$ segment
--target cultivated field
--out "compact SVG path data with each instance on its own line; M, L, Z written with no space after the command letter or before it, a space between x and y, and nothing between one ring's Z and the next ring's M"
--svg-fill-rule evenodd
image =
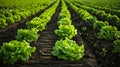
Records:
M120 63L120 1L118 0L99 0L101 1L95 0L41 0L18 0L20 1L14 0L0 0L0 67L6 67L4 66L10 67L12 66L17 67L15 66L24 67L118 67L120 66L119 61Z

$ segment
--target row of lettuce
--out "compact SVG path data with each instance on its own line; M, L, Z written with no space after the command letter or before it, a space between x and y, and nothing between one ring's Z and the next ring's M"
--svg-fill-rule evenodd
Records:
M82 8L79 8L72 4L73 3L68 2L71 7L82 19L82 22L83 20L85 24L86 23L92 26L93 29L98 31L97 34L97 38L100 39L109 40L113 40L114 41L113 44L114 42L113 48L114 46L114 51L118 53L120 53L120 49L119 51L120 47L120 30L119 32L116 26L113 26L109 25L109 23L105 21L105 22L97 20L97 18L92 15L87 11Z
M22 20L23 19L27 18L28 16L32 16L31 15L36 13L39 12L39 11L44 9L54 2L55 2L55 0L46 2L46 0L43 1L39 0L23 0L25 1L21 0L17 1L18 0L11 0L9 1L5 0L1 0L0 3L0 9L1 7L0 12L0 28L4 28L9 25L12 24L16 23L17 22Z
M119 10L120 9L119 5L120 1L118 0L111 0L113 1L109 0L105 1L107 0L99 0L101 1L94 0L90 1L88 0L84 1L80 0L76 0L76 2L81 2L79 3L87 5L91 6L89 5L98 6L102 8L103 6L103 9L109 9L107 8L114 10ZM74 2L75 2L75 1L74 0Z
M88 12L96 17L100 20L109 22L112 26L113 25L120 26L120 18L116 15L112 15L109 13L107 13L103 10L99 10L88 6L77 4L79 3L73 3L78 6L80 7L78 8L81 8L88 11Z
M88 3L84 3L78 2L79 4L91 7L96 9L106 11L104 12L109 13L113 15L118 15L116 16L120 17L120 10L118 9L114 9L103 6L102 8L102 6L94 5L93 5L89 3L88 5Z
M59 4L59 0L57 0L57 2L49 8L44 11L44 13L43 13L38 17L33 18L31 21L26 22L26 27L28 28L24 29L18 29L17 34L15 37L16 37L16 40L13 40L7 43L3 43L3 44L0 49L0 60L5 64L13 64L17 62L25 61L29 60L30 57L32 52L35 52L36 48L37 47L31 47L30 44L32 42L38 41L37 40L40 35L39 36L38 32L41 31L45 30L46 25L50 20L52 16L55 12L56 9Z
M79 45L73 40L72 39L77 33L77 31L73 25L72 26L72 21L70 19L71 17L70 12L69 12L65 3L63 0L61 0L62 4L61 3L62 7L61 5L61 11L58 17L58 23L57 21L58 29L55 30L55 34L59 36L60 38L59 39L61 40L57 40L53 48L52 55L57 57L58 59L71 60L71 61L80 60L82 57L83 59L84 53L84 45L83 44Z

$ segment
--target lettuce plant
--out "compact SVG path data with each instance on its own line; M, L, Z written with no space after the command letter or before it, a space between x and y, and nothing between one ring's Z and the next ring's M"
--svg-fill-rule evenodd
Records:
M38 17L37 17L35 18L31 21L28 21L26 24L27 28L30 29L35 28L39 30L40 31L44 30L45 28L45 24L41 22L44 21Z
M25 40L28 42L36 41L37 40L39 36L38 31L38 30L34 28L30 30L24 29L19 29L17 32L17 34L16 39L20 41Z
M0 28L5 28L7 25L6 20L4 18L0 18Z
M6 23L8 24L12 24L16 22L15 21L13 17L7 17L6 19Z
M59 25L59 29L57 29L55 30L55 34L64 39L65 37L66 39L66 37L71 39L71 38L77 34L77 31L73 25Z
M15 21L20 21L21 19L22 18L18 15L14 15L13 17Z
M118 32L117 28L114 26L103 26L100 30L100 32L98 34L98 38L103 39L109 40L113 40L117 38L116 36L119 36L115 34L119 33Z
M104 26L108 26L110 24L108 22L104 22L96 20L94 24L93 22L93 29L98 29L99 30Z
M75 61L73 60L78 60L82 58L83 58L84 54L84 45L83 44L80 46L79 47L77 43L76 45L76 42L67 38L64 40L62 40L62 39L56 42L54 47L53 48L52 55L57 57L59 59L70 60Z
M115 38L118 39L120 39L120 31L117 31L115 34Z
M21 41L13 40L8 43L3 43L2 47L1 45L0 53L0 57L2 60L4 64L13 64L18 61L27 61L30 57L32 52L35 52L36 48L35 47L31 47L30 44L25 41Z
M6 16L4 14L0 13L0 18L4 18L5 20Z
M60 20L61 19L66 18L70 19L71 17L70 13L67 9L63 9L59 15L58 19Z
M72 23L72 21L71 20L67 18L62 18L64 19L60 19L57 23L58 25L62 24L63 25L71 25Z

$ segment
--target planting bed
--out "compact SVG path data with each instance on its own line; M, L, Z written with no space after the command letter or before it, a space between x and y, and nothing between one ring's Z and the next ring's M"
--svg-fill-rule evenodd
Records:
M97 37L97 33L98 31L93 29L91 25L86 23L85 22L80 19L82 19L74 10L69 7L70 13L71 11L72 19L74 23L73 23L78 30L79 32L79 34L77 35L81 36L81 37L91 51L95 57L98 64L98 66L103 67L115 67L120 66L119 62L120 60L119 56L120 57L118 54L112 52L113 48L113 44L114 45L112 40L106 40L98 39ZM82 30L83 27L87 27L87 31ZM114 62L116 63L113 63Z
M11 24L9 25L5 28L4 29L0 28L0 47L3 46L3 43L9 42L16 39L16 37L18 29L23 28L21 29L26 29L28 28L26 22L28 21L32 21L34 17L39 17L40 20L46 19L48 22L45 27L45 30L39 31L38 34L40 35L37 40L30 43L31 48L32 47L36 47L36 48L35 52L32 53L29 59L30 60L22 61L18 61L13 64L6 64L2 63L2 59L0 57L0 67L38 67L118 67L120 66L119 61L120 63L120 54L115 52L114 51L114 40L116 39L110 40L102 39L98 38L98 32L100 32L99 30L95 29L93 29L93 24L96 22L92 23L87 23L90 21L86 21L83 17L80 17L85 15L84 14L85 11L90 17L88 18L91 18L91 16L96 18L95 21L99 21L103 22L100 15L99 18L96 13L96 15L92 14L84 7L82 8L77 5L75 9L74 4L75 5L75 2L65 0L61 0L59 1L57 0L51 4L46 8L20 21L14 24ZM63 5L64 1L66 5L68 10L70 13L71 19L68 19L72 21L72 25L77 29L77 35L70 39L73 40L80 46L82 43L84 46L84 57L79 60L75 60L75 61L59 59L56 57L52 55L53 48L55 45L55 43L61 39L60 37L56 35L55 30L59 28L58 21L60 21L59 17L61 12L63 8L61 8L64 4ZM40 15L44 14L47 16L44 12L48 10L46 9L53 8L52 10L54 10L55 7L51 7L58 2L59 2L59 4L56 9L55 12L50 19L45 17L44 15L42 16ZM115 24L118 31L120 30L119 24L119 20L120 20L119 16L115 15L116 16L117 16L116 22L118 22ZM82 10L83 12L84 10L83 15L81 15L79 10L81 10L81 14L82 14ZM113 15L108 15L113 18L114 13L111 14ZM118 9L114 9L115 11L119 13L120 12L116 10ZM107 18L107 21L109 21L112 19ZM82 3L80 3L76 1L76 3L80 4ZM113 25L111 24L109 25L113 26L114 26L114 22ZM62 18L65 18L63 14ZM81 5L85 5L85 3L84 3ZM97 8L98 7L94 8L97 9ZM118 38L119 41L120 38ZM106 10L107 12L107 7ZM49 15L49 10L48 13ZM66 13L67 15L67 12ZM62 13L61 14L62 16Z

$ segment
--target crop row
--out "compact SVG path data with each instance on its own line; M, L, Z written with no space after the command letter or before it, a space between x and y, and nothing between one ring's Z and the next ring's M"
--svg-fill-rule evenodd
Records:
M79 3L82 5L88 6L96 9L106 11L104 12L109 13L113 15L118 15L116 16L120 17L120 10L110 8L106 7L96 6L98 5L92 5L87 3L86 5L86 3L82 3L78 2Z
M15 37L16 37L16 40L13 40L7 43L3 43L3 44L0 49L0 57L4 64L14 64L16 62L21 61L25 61L29 60L29 56L30 57L32 52L35 52L36 48L37 47L31 47L30 44L32 42L37 41L37 40L39 36L38 32L41 31L43 31L44 30L46 25L50 20L53 14L54 14L57 7L59 3L59 0L57 2L48 9L43 12L45 13L43 13L38 17L33 18L31 21L26 22L26 27L28 28L24 29L18 29L17 34Z
M71 17L70 12L69 12L65 3L64 0L60 0L62 1L61 11L58 17L58 23L57 21L58 27L59 28L55 30L55 34L59 36L60 38L60 40L57 40L54 47L53 48L52 55L57 57L58 59L71 60L72 60L72 61L81 59L84 55L84 46L82 43L79 47L78 44L73 40L71 40L73 37L74 36L77 34L77 30L75 28L72 24L72 21L70 19Z
M118 10L120 9L119 5L120 1L118 0L111 1L111 0L108 1L108 0L107 1L103 0L99 1L93 0L95 1L91 0L93 1L81 1L77 0L76 2L78 2L82 4L91 5L102 7L104 8L102 9L107 8Z
M16 23L17 22L22 20L23 19L27 18L28 16L32 16L31 15L36 13L40 11L41 10L46 9L44 8L49 7L47 6L54 2L55 1L49 2L46 3L41 1L43 3L40 3L40 2L36 0L34 3L31 3L33 2L29 0L29 4L27 4L24 2L22 2L22 0L19 1L15 1L15 4L11 5L8 5L11 3L7 2L9 3L5 2L3 2L1 6L0 4L0 7L3 9L0 9L0 28L4 28L9 25L12 24ZM36 1L38 2L36 3L35 4ZM16 3L17 2L19 3ZM20 5L21 4L23 5Z
M77 3L74 4L76 5L85 10L86 10L93 15L94 15L99 19L103 21L106 21L110 23L111 24L115 25L120 26L120 19L117 15L113 15L106 13L104 13L106 12L102 10L98 10L94 8L82 5L81 5Z
M68 2L71 7L82 19L82 22L83 20L85 24L86 23L90 25L91 25L94 30L98 30L97 34L96 35L98 39L111 40L113 40L115 45L112 46L114 46L114 50L117 52L120 52L119 50L120 48L118 48L120 43L120 39L119 41L120 37L120 30L119 32L116 26L112 26L108 24L110 23L106 22L103 22L98 20L88 12L85 10L81 8L76 7L76 6L69 2Z

